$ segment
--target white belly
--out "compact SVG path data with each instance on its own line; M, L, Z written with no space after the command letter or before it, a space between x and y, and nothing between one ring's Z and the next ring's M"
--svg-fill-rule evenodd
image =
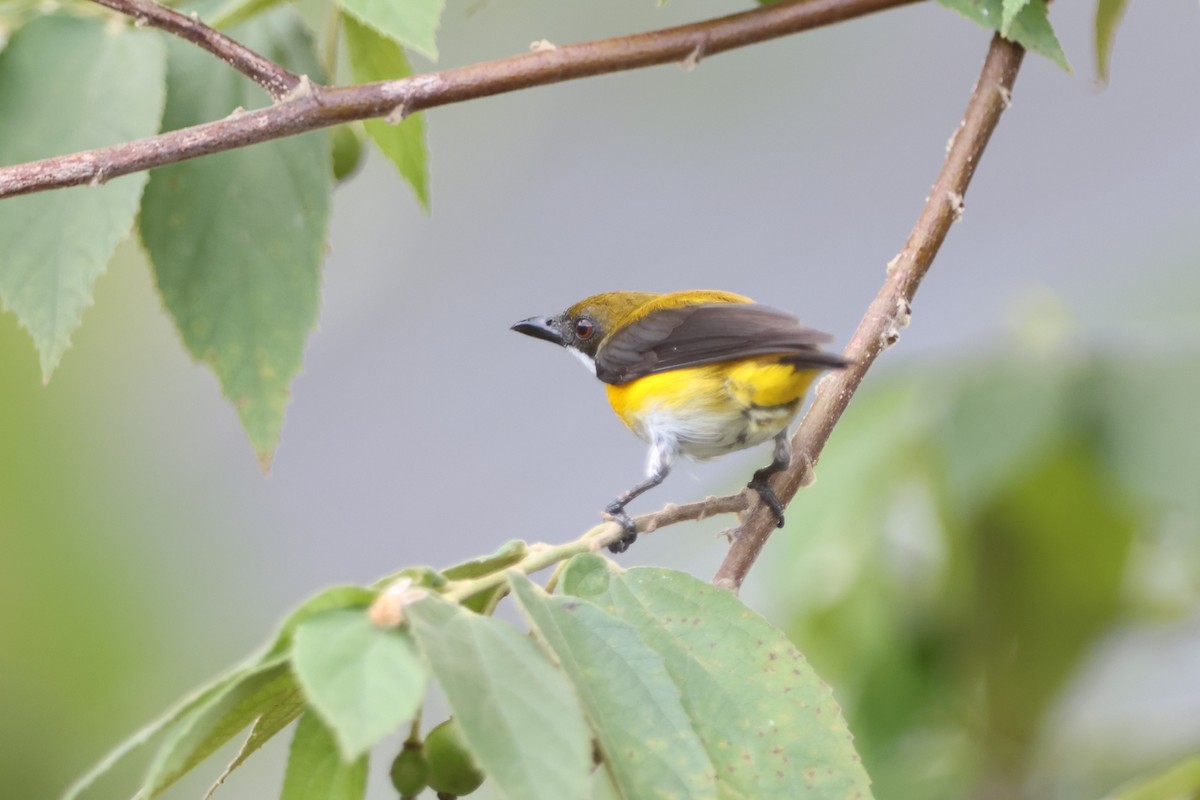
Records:
M641 414L633 429L640 438L656 447L664 446L697 460L710 459L731 452L759 445L773 438L791 422L796 412L796 406L778 406L769 408L731 408L718 411L708 408L701 414L689 409L656 407Z

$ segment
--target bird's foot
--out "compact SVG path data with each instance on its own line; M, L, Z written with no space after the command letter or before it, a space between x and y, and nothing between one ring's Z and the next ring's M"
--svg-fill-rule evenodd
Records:
M608 545L609 551L615 554L624 553L636 540L638 536L637 526L625 511L623 505L614 503L605 508L605 514L613 521L619 524L624 529L624 536Z
M757 492L763 503L771 509L777 520L776 528L782 528L784 524L784 507L769 484L766 476L756 473L747 486Z

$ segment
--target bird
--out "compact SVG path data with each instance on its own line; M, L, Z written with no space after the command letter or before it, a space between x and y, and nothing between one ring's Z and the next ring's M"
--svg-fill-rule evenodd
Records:
M774 513L781 528L784 509L767 481L772 475L787 468L792 458L788 430L812 381L823 370L848 366L842 357L818 348L833 337L801 324L795 316L729 291L690 290L667 293L616 291L591 295L556 315L529 317L510 326L514 331L563 346L605 384L609 403L622 422L649 446L645 478L605 506L605 514L623 528L623 536L608 546L613 553L623 553L637 539L637 527L625 509L632 500L663 482L679 455L702 461L774 440L773 461L756 471L748 484Z

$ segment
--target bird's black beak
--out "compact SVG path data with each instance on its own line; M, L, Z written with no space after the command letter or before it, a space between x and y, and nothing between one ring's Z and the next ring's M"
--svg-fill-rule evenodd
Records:
M563 337L558 327L558 322L556 318L542 317L532 317L513 324L511 329L530 336L552 342L560 345L564 344Z

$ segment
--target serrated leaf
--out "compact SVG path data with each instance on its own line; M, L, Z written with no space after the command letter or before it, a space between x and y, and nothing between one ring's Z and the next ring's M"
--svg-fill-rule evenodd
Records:
M155 34L106 24L103 20L50 15L34 19L15 32L0 57L0 164L13 164L146 137L158 132L165 94L163 44ZM147 176L140 173L119 178L104 186L81 186L7 199L0 203L0 240L5 244L0 259L0 306L13 312L30 334L38 350L42 375L47 381L59 363L92 298L92 287L117 247L132 227Z
M262 464L267 465L278 440L291 381L300 370L305 340L315 323L332 181L327 132L314 132L155 169L143 197L140 228L163 299L190 353L214 369L225 395L234 405ZM222 117L236 108L262 104L263 90L192 44L172 39L169 45L169 94L163 125L173 129ZM296 63L294 41L309 42L291 13L272 13L235 32L241 42L299 72L320 77L309 43L309 63Z
M415 715L425 695L428 674L407 633L398 629L377 627L362 610L340 609L323 612L306 620L296 628L292 649L292 666L308 702L332 731L346 761L354 759Z
M426 144L424 115L417 112L394 124L380 119L364 119L364 127L382 153L390 160L405 180L410 184L423 208L428 211L430 206L428 184L428 156ZM378 33L371 27L360 22L349 14L343 14L343 29L353 76L356 81L365 83L405 77L413 73L402 48L394 41Z
M1095 24L1095 34L1096 66L1098 78L1103 82L1108 81L1111 53L1116 33L1128 4L1128 0L1098 0L1096 9Z
M365 754L349 763L342 760L332 734L315 714L308 712L301 717L292 742L284 778L281 800L360 800L365 795L368 763Z
M297 686L283 659L276 658L244 672L182 718L160 746L143 783L142 793L149 797L158 795L257 719L281 703L286 703Z
M306 708L303 693L297 688L256 720L249 735L236 756L226 767L205 795L204 800L209 800L231 774L264 745L301 715Z
M338 7L390 39L433 60L437 60L436 33L444 7L444 0L409 0L403 3L396 3L389 0L338 0Z
M646 644L662 655L668 672L681 692L683 706L717 770L719 797L793 800L804 793L822 797L870 797L869 780L852 745L852 739L832 694L786 637L728 592L683 573L655 568L636 568L622 573L610 573L606 562L596 555L573 557L562 577L563 592L585 598L633 626Z
M1070 66L1048 19L1046 6L1044 0L1026 0L1026 4L1014 16L1003 35L1008 39L1049 58L1065 70L1070 71ZM1004 0L937 0L941 5L956 11L961 15L987 29L999 31L1004 24Z
M510 625L492 617L483 617L431 596L406 608L414 636L428 660L476 761L493 783L499 796L511 800L553 800L587 797L591 764L590 735L578 701L562 672L552 665L531 640Z
M632 626L582 599L547 596L524 576L511 574L508 581L527 619L554 654L581 699L604 756L605 763L623 797L636 798L649 786L653 786L655 797L664 800L701 800L718 797L715 769L682 706L680 691L666 669L662 656L645 644Z

